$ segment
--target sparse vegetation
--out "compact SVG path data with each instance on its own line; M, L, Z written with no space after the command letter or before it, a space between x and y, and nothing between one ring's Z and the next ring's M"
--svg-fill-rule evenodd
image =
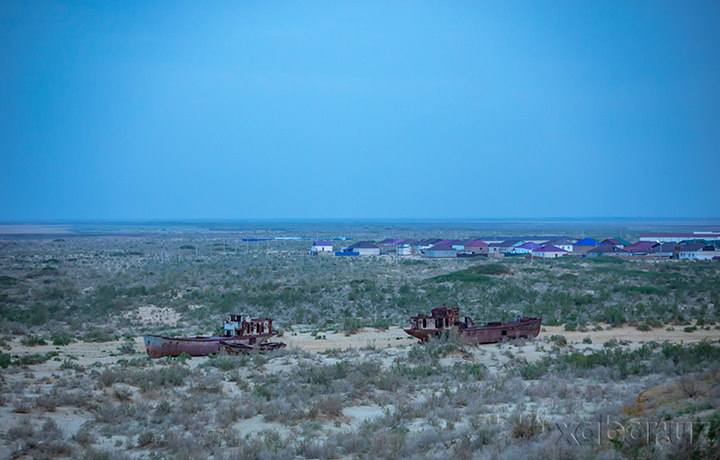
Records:
M463 458L584 457L653 457L651 446L608 446L606 450L555 445L554 421L622 416L648 388L664 387L675 400L641 400L647 417L686 421L695 416L705 431L701 442L685 448L701 457L714 449L719 423L711 414L718 411L720 346L714 340L687 344L639 343L610 339L615 328L676 332L688 341L698 341L719 323L718 264L672 262L653 264L607 258L555 260L459 260L305 257L306 242L290 241L261 245L223 243L219 237L203 235L175 239L164 236L71 238L53 244L52 252L35 239L6 243L0 255L0 342L4 384L0 388L0 403L12 421L4 440L7 456L89 458L247 458L436 458L451 455ZM143 334L186 335L218 333L219 319L227 312L273 317L288 337L313 331L323 352L313 353L289 348L268 354L151 360L135 353L135 337ZM452 333L420 346L411 341L367 343L347 350L328 343L335 338L405 326L409 316L441 305L460 306L462 313L480 322L513 320L518 314L544 316L544 326L559 326L536 340L477 346ZM72 355L79 346L107 349L94 364ZM45 425L69 411L86 422L81 426ZM256 434L245 436L249 423L263 428Z

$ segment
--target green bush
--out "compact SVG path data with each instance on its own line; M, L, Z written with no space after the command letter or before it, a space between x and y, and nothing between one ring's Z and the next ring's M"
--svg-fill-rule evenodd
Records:
M71 336L64 334L59 334L57 335L53 335L51 338L53 345L60 346L64 346L68 345L73 341Z
M364 323L361 319L353 317L345 317L343 321L343 330L347 336L355 333L359 331L360 329L364 327Z
M36 336L31 334L21 339L21 343L26 346L30 346L47 345L47 342L41 337Z
M117 338L107 330L101 329L97 327L91 326L86 329L84 334L79 338L86 342L95 342L93 343L113 341Z
M524 380L534 380L539 378L545 374L547 370L543 364L539 363L531 363L524 366L519 369L519 373Z

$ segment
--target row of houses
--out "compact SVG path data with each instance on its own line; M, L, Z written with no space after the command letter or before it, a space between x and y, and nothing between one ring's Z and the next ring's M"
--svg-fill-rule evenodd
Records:
M607 238L601 241L590 238L575 239L568 237L533 236L529 237L494 237L481 239L455 240L432 238L420 240L411 239L389 238L378 242L360 241L337 251L330 241L315 241L311 248L311 254L334 254L338 256L362 256L388 254L395 254L400 256L419 255L431 258L484 257L494 258L501 257L556 258L568 256L585 257L609 256L639 258L671 258L697 260L720 259L720 233L712 232L703 233L653 234L642 234L638 242L632 243L620 237Z

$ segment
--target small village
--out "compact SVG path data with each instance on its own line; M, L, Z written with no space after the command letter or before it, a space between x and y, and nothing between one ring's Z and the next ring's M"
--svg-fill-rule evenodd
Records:
M378 242L360 241L348 246L339 248L330 241L315 241L310 250L310 255L361 256L377 256L382 255L415 256L431 258L472 258L479 257L492 258L519 257L549 259L564 257L616 257L632 260L678 259L685 260L713 260L720 261L720 232L694 232L692 233L655 233L641 234L638 241L631 242L619 237L610 237L601 241L591 238L578 239L560 236L491 237L463 240L429 238L421 240L393 238L388 238Z

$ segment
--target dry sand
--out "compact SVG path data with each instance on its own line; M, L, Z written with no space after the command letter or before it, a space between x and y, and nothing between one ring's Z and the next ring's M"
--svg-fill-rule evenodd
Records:
M631 348L650 341L663 342L695 342L705 339L720 341L720 331L699 329L687 334L682 326L673 331L668 331L664 328L643 332L631 327L624 327L582 332L566 332L563 327L545 326L536 341L484 345L470 348L460 356L456 355L442 359L443 365L451 365L453 360L462 359L485 364L491 373L499 372L514 357L522 357L529 361L539 359L547 353L543 338L553 335L564 335L570 344L580 350L602 348L604 342L611 340L632 342ZM24 372L3 376L8 383L21 379L30 379L28 389L56 381L62 373L60 367L66 357L87 367L95 363L110 364L122 359L146 356L142 336L135 339L136 355L122 355L117 351L122 342L89 343L79 342L60 347L51 345L28 347L20 344L20 338L16 337L9 343L11 347L10 354L22 356L35 353L59 352L58 356L44 363L30 366ZM275 340L312 353L341 349L356 349L362 356L363 350L372 351L384 350L379 356L385 364L391 364L397 355L404 353L403 349L415 344L417 340L405 334L402 328L392 327L387 330L365 329L348 336L341 332L289 332ZM55 412L47 414L70 436L76 433L84 423L93 419L89 414L79 409L68 407L58 407ZM382 415L384 408L377 406L345 407L342 425L353 425L370 418ZM12 403L0 408L0 432L4 432L29 416L13 412ZM272 428L275 424L263 422L262 416L236 423L236 428L244 435ZM164 321L170 319L165 312L150 306L140 314L150 320L160 319ZM315 358L318 362L333 363L337 358L318 353ZM190 367L195 367L208 358L199 357L187 360ZM0 445L0 458L10 455L9 445ZM589 336L593 343L589 345L581 342ZM27 397L33 397L34 392L30 391ZM139 393L135 392L134 397L139 397ZM112 447L112 439L107 447ZM287 362L278 365L291 364Z
M367 328L349 336L342 332L318 332L315 336L310 332L286 332L283 336L272 340L286 343L288 347L294 347L313 353L336 349L344 350L349 349L404 347L417 343L416 339L408 335L400 327L391 327L387 330ZM707 339L713 341L720 340L720 330L715 330L713 326L709 330L699 329L691 333L684 332L683 327L679 326L673 331L668 331L664 328L643 332L631 327L617 327L600 331L574 332L565 331L562 326L544 326L538 338L541 340L552 335L564 335L570 343L580 343L588 336L594 344L602 344L609 340L626 341L638 344L654 341L660 343L666 341L676 343L691 343ZM118 349L122 342L113 342L95 343L77 342L61 347L51 345L28 347L21 344L18 337L10 342L11 347L10 354L21 356L52 351L60 352L59 358L72 357L77 358L78 362L86 366L96 362L111 363L121 359L127 359L128 355L117 355ZM145 353L142 337L136 337L135 342L135 350L140 353ZM489 344L478 347L483 349L497 348L498 344ZM35 365L30 368L36 372L46 365Z

